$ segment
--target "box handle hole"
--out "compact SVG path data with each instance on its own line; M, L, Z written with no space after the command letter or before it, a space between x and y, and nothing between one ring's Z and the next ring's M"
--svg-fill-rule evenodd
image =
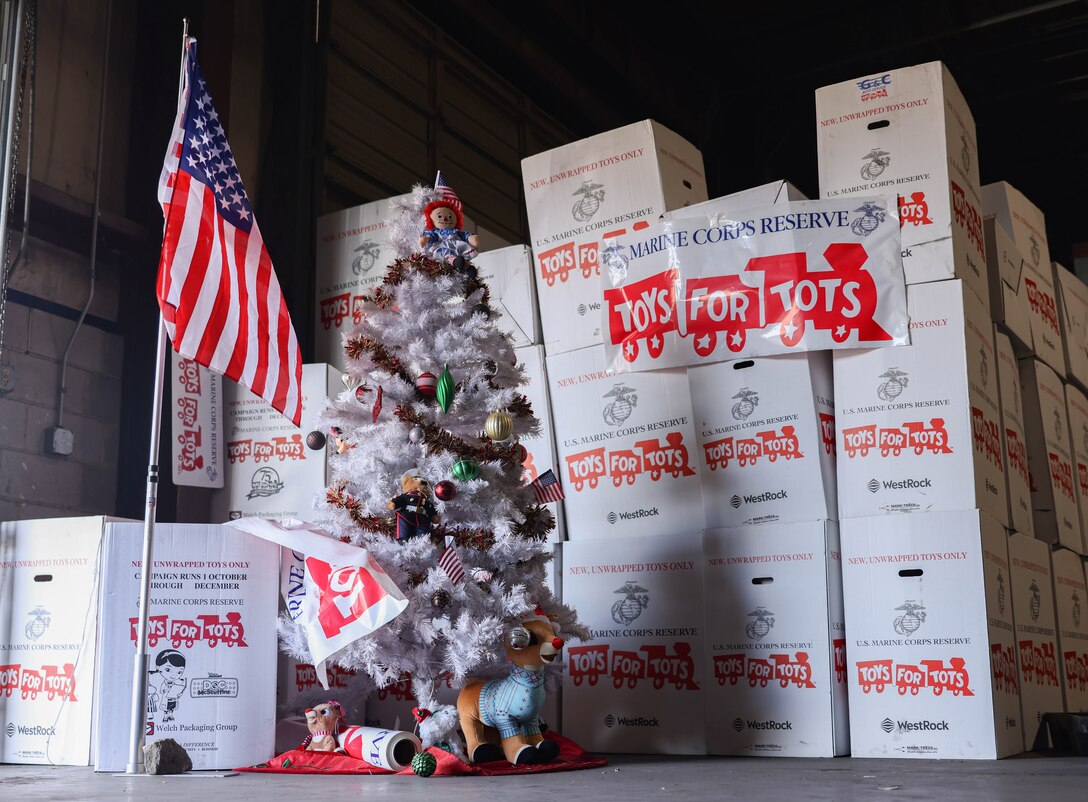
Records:
M867 127L870 130L875 130L888 127L890 126L890 121L886 120L880 120L869 123Z
M734 362L732 366L734 370L741 370L749 368L754 366L754 360L742 360L740 361Z
M683 180L683 183L684 187L690 190L692 189L692 184L687 180Z
M757 585L770 584L774 582L774 577L757 577L752 579L752 584Z
M923 576L923 570L916 568L914 569L903 569L898 572L900 577L909 578Z
M53 577L51 574L40 574L34 576L34 582L48 582L52 581Z

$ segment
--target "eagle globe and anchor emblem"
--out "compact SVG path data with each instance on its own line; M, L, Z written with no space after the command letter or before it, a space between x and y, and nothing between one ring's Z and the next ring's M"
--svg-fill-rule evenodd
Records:
M894 609L902 611L902 614L894 619L893 626L896 633L907 637L912 636L926 620L926 614L924 605L917 603L912 600L906 600L904 604Z
M612 605L611 610L612 619L618 624L626 626L635 621L648 606L648 589L642 587L635 582L629 580L620 588L615 590L614 594L621 594L625 597L618 600Z
M997 599L999 612L1004 614L1005 608L1006 593L1005 590L1005 579L1002 572L999 571L996 578L997 584Z
M380 247L378 243L367 240L353 250L354 255L351 267L353 273L357 276L361 276L366 274L375 266L380 251Z
M748 638L754 640L762 640L771 630L774 626L775 622L774 613L761 605L747 615L754 620L748 622L745 628L745 632Z
M605 191L603 186L589 181L584 181L580 187L571 195L576 196L581 196L572 207L572 216L576 221L585 222L591 219L599 210L605 198Z
M25 626L24 633L28 640L32 641L36 641L45 633L51 622L51 613L41 605L38 605L27 614L33 617Z
M1079 596L1075 590L1074 590L1071 597L1072 603L1072 608L1071 613L1074 624L1079 630L1081 618L1081 608Z
M1035 266L1039 266L1041 258L1041 250L1040 245L1035 236L1034 233L1029 234L1030 250L1030 255Z
M1041 598L1040 589L1033 579L1029 588L1032 594L1029 606L1029 610L1033 621L1038 621L1041 611Z
M988 361L986 352L984 347L980 347L979 352L980 355L979 370L981 382L984 387L988 385Z
M619 382L604 397L613 399L602 409L602 415L605 423L614 426L620 425L628 419L637 405L638 397L634 389Z
M878 386L877 394L880 399L886 401L892 401L899 397L906 388L909 382L909 376L906 372L892 366L878 377L886 380Z
M890 158L891 154L879 148L873 148L869 153L862 157L865 162L860 171L860 175L864 180L871 181L875 179L881 175L890 163Z
M746 420L754 411L759 402L758 392L747 388L743 388L731 398L738 399L731 409L731 414L734 419L740 421Z
M610 278L614 284L624 281L627 276L629 261L629 257L623 253L623 246L616 244L612 244L601 251L600 260L607 269Z
M886 219L887 213L883 207L873 202L867 202L853 212L861 214L850 223L851 231L858 236L867 236L877 229Z

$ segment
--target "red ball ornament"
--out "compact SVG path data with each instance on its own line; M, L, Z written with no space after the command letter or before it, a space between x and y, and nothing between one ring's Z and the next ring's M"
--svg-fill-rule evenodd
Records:
M524 464L527 459L528 459L529 453L526 447L520 443L514 445L513 451L518 464Z
M437 498L442 501L448 501L453 499L457 493L456 485L452 482L448 480L443 480L434 485L434 493Z
M420 395L427 398L431 398L435 397L437 391L438 379L433 373L428 372L424 372L417 377L415 384L416 388Z

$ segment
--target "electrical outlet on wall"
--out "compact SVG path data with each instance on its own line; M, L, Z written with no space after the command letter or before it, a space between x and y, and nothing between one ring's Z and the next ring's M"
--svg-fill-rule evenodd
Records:
M45 435L46 441L45 446L48 453L61 456L69 456L73 453L74 447L74 433L70 430L60 427L54 427L45 431Z

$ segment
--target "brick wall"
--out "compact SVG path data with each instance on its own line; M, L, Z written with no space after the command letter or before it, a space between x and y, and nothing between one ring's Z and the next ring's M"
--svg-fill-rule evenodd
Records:
M28 245L30 259L16 269L7 306L3 362L15 368L15 390L0 398L0 521L88 514L113 514L115 506L120 422L122 338L112 331L118 314L118 268L100 258L90 321L81 327L69 355L63 425L74 433L74 451L70 457L50 455L45 446L45 432L57 424L58 392L62 355L76 323L65 315L73 315L83 306L88 286L88 259L32 239Z

